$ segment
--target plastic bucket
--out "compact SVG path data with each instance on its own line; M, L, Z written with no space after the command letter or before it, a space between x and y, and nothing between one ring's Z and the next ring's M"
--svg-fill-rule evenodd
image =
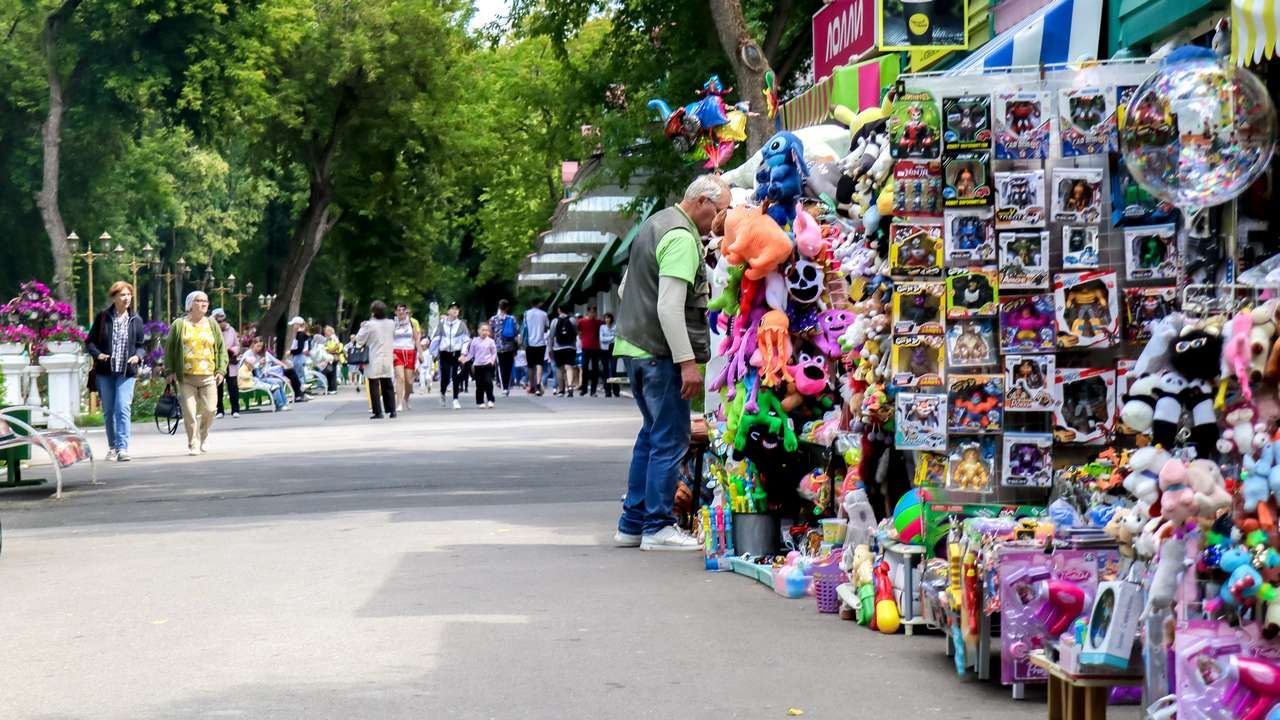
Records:
M766 513L734 513L732 527L735 553L756 556L771 555L776 553L779 546L779 525L777 519Z
M839 547L843 546L845 540L848 527L848 520L844 519L824 519L820 521L823 534L823 543L833 547Z

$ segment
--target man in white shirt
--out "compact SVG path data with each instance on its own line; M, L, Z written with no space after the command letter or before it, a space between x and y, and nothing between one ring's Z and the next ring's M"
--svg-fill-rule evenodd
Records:
M529 394L543 395L542 384L542 375L546 355L547 337L549 326L548 314L542 308L543 300L535 300L532 307L525 312L522 332L529 374Z

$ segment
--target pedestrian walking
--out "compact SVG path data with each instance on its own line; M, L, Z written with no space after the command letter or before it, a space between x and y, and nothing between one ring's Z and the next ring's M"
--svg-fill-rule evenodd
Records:
M498 346L492 335L491 325L481 324L478 329L480 334L470 341L465 358L471 362L476 388L476 403L478 407L493 408L495 404L494 399L494 382L498 359Z
M368 351L368 363L364 371L371 412L370 419L382 419L385 414L393 418L397 417L394 383L395 366L394 345L395 322L387 317L387 305L381 301L374 301L370 306L371 318L363 323L356 336L356 342L366 347Z
M606 313L602 324L599 330L602 364L602 373L601 382L604 386L605 397L620 397L620 389L618 385L609 381L616 375L616 360L614 354L614 345L616 336L615 319L613 314Z
M306 321L300 316L294 316L289 323L295 332L288 354L291 367L286 373L293 389L295 402L306 402L305 389L307 383L306 366L307 357L310 353L311 339Z
M498 312L489 319L489 326L497 346L498 370L498 383L502 389L504 396L509 396L512 382L512 375L516 353L519 349L520 339L520 333L519 324L513 315L509 314L509 300L501 299L498 304Z
M167 337L164 363L170 383L177 383L187 441L189 455L208 453L208 439L215 417L217 392L215 387L224 380L227 368L227 355L221 331L207 312L210 302L203 291L192 291L185 300L186 315L175 320Z
M599 318L597 306L589 305L586 316L581 318L577 321L583 361L581 371L580 389L582 394L589 394L593 397L597 397L598 387L603 370L603 357L601 353L600 329L603 323Z
M518 387L527 387L528 381L528 370L527 351L524 349L519 349L515 355L512 378L512 383Z
M530 309L525 312L522 333L522 342L526 350L526 358L529 375L529 394L543 396L543 376L547 345L549 322L547 314L542 308L543 300L535 300Z
M227 321L225 310L221 308L217 308L210 313L220 329L226 349L228 362L226 378L237 378L240 365L240 356L242 349L239 336L234 327ZM221 418L225 417L224 395L229 398L233 418L240 418L239 392L238 381L225 381L217 386L217 410L216 417Z
M126 462L131 459L128 451L131 434L131 408L138 369L145 354L143 321L132 308L134 289L130 283L118 281L111 285L107 295L111 304L94 318L86 343L86 350L93 359L94 386L100 397L109 449L105 459Z
M673 509L679 464L687 452L690 438L690 400L702 391L703 379L697 365L709 359L710 335L704 316L709 293L701 236L709 232L714 218L728 207L731 193L723 180L710 174L695 178L678 204L650 216L638 229L630 249L627 274L623 281L614 353L626 360L629 381L643 420L634 445L622 515L614 538L616 545L651 550L697 551L702 545L676 525Z
M324 370L330 395L337 394L340 370L346 365L345 349L332 326L324 326L324 339L322 348L332 358Z
M570 314L569 305L562 305L558 310L557 317L551 322L552 355L556 368L556 376L557 390L555 395L559 397L572 397L577 386L575 377L578 366L577 353L578 330L576 321Z
M397 394L397 410L410 408L410 399L417 362L417 348L421 335L420 326L411 316L409 307L402 302L396 306L394 324L394 356L395 382Z
M455 410L462 408L458 399L461 390L462 374L461 357L470 339L470 332L465 322L459 318L459 305L455 302L451 302L448 307L446 316L442 318L436 329L431 346L433 355L437 357L440 369L441 407L447 407L447 394L452 383L453 399L452 405Z

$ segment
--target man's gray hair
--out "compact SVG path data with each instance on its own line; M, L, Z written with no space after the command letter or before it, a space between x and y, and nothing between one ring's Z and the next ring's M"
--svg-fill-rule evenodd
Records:
M719 202L722 196L729 192L728 186L723 179L716 175L710 174L699 175L689 186L684 193L683 201L691 202L705 196L714 202Z

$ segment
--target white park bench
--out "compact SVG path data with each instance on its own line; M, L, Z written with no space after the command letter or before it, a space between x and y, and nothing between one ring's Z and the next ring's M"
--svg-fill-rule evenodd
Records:
M77 427L70 418L41 406L19 405L0 408L0 457L5 457L8 474L7 481L0 481L0 486L11 486L29 484L21 479L21 469L17 451L23 447L36 447L45 451L49 457L56 481L55 498L62 498L62 470L84 461L90 463L91 484L99 485L96 476L96 467L86 433ZM53 418L66 428L37 427L35 417ZM31 422L16 416L22 411L30 413Z

